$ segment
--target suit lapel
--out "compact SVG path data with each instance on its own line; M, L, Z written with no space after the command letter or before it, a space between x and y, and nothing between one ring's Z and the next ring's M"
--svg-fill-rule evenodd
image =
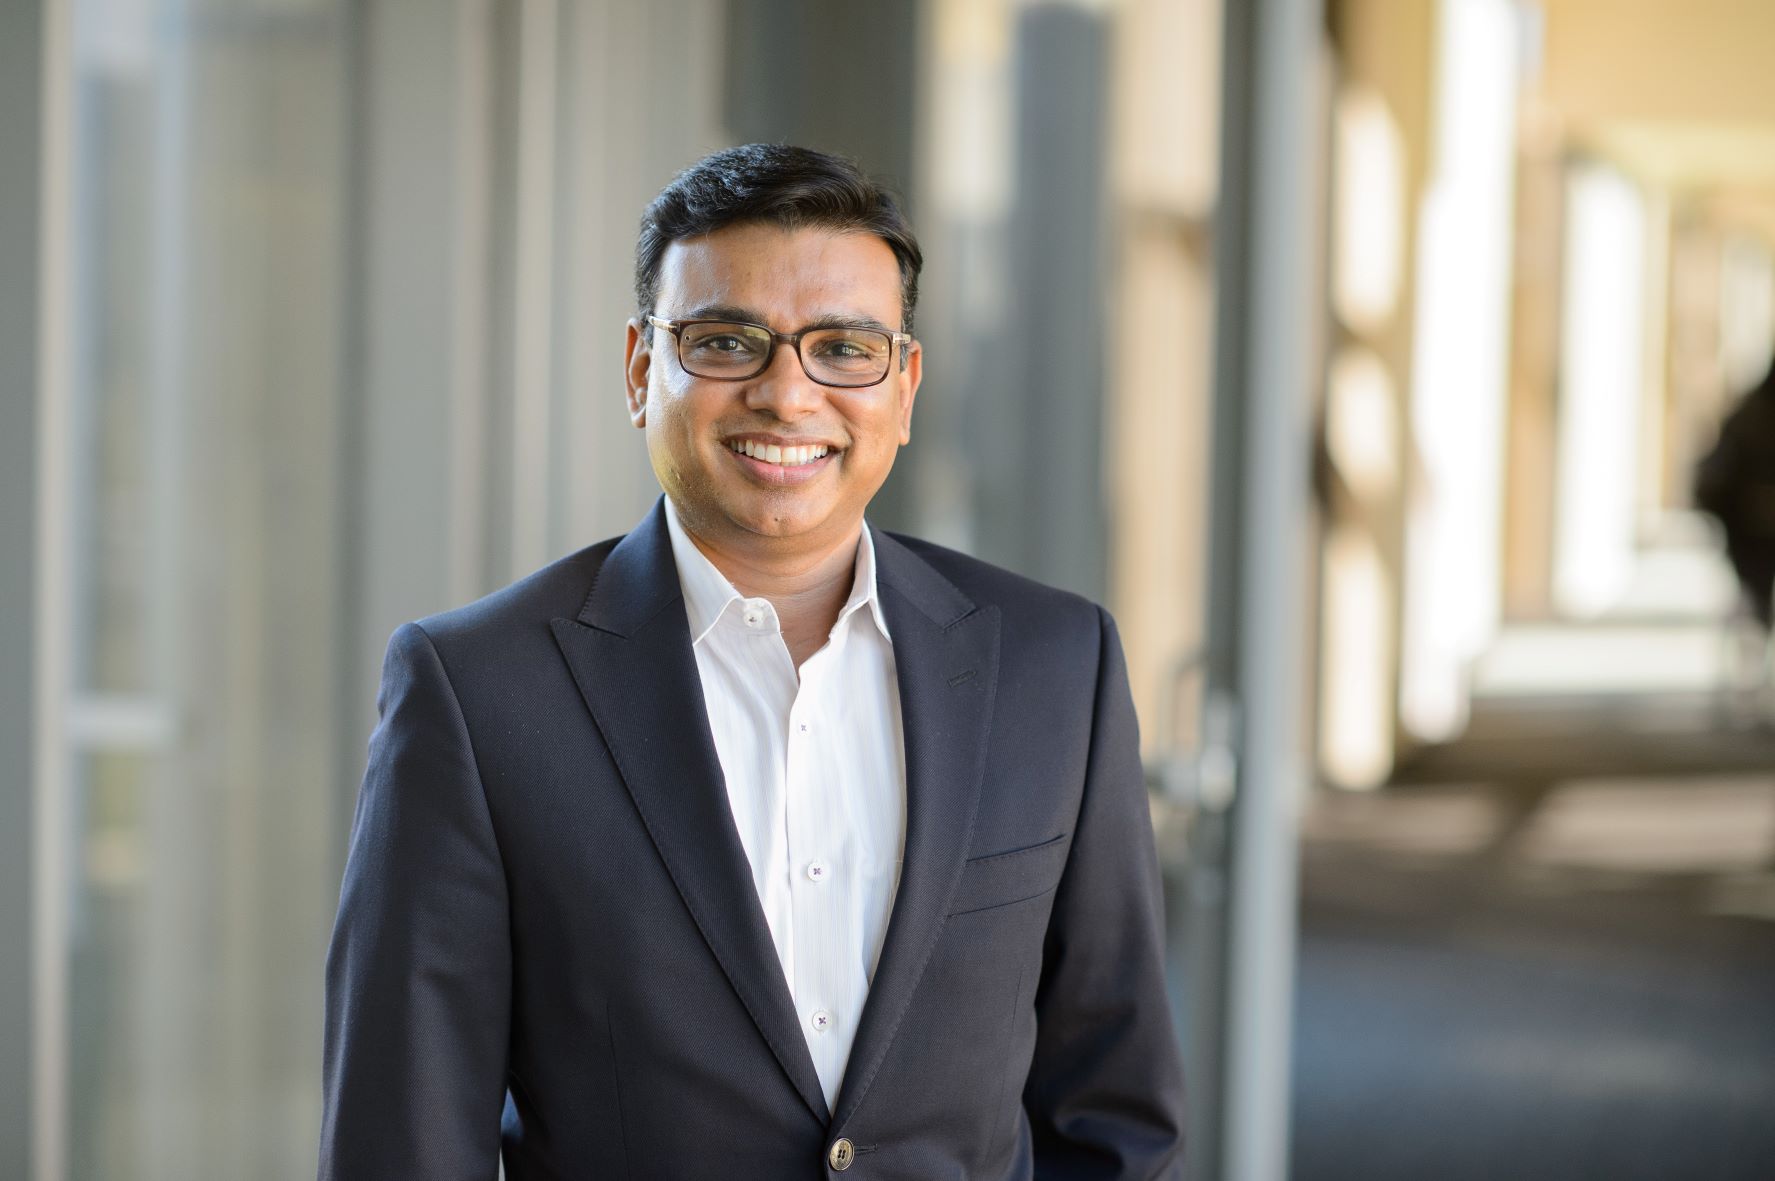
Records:
M873 532L882 607L891 633L902 714L907 776L907 833L901 876L881 955L847 1065L834 1116L834 1126L842 1126L857 1109L891 1043L942 926L971 838L995 696L999 653L999 614L996 607L978 607L906 546L879 530Z
M793 1085L822 1124L829 1118L824 1094L803 1037L732 814L708 721L661 499L651 514L610 552L576 621L554 619L553 631L643 821L699 930Z

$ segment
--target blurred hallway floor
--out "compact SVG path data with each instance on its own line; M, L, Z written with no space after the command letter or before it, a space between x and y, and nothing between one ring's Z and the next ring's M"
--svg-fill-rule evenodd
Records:
M1766 735L1733 738L1729 773L1622 777L1605 727L1565 747L1587 776L1548 783L1510 776L1488 786L1446 781L1364 795L1321 794L1306 818L1296 1046L1293 1176L1298 1181L1662 1179L1767 1181L1775 1176L1775 764Z

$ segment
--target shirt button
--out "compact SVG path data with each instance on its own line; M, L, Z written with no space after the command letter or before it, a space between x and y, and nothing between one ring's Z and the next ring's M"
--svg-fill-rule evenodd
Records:
M846 1138L841 1137L831 1144L828 1156L828 1163L834 1171L846 1171L854 1160L854 1148L851 1142Z
M832 1022L832 1016L828 1011L821 1009L814 1012L810 1018L810 1024L815 1033L824 1033L830 1029Z
M809 863L806 868L806 875L809 880L816 883L823 882L826 878L828 870L826 864L822 861L816 860Z

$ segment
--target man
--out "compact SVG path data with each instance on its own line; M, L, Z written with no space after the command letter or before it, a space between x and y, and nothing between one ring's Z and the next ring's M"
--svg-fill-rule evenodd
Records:
M1695 504L1721 521L1727 553L1750 611L1766 636L1775 628L1775 368L1773 364L1758 384L1745 394L1721 424L1716 444L1697 467L1695 478Z
M328 968L322 1178L493 1178L502 1147L507 1178L782 1179L834 1175L873 1178L1174 1178L1180 1168L1180 1074L1162 986L1158 877L1123 658L1112 622L1097 606L935 546L867 528L863 513L908 437L922 359L911 332L920 249L892 199L846 162L798 148L751 146L714 153L679 176L648 208L637 251L638 314L627 326L626 399L665 494L634 532L578 552L475 604L399 628L391 640Z

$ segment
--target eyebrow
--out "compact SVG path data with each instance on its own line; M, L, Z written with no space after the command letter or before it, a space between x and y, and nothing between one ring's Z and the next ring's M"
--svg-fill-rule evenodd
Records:
M713 319L745 322L769 327L768 317L758 310L730 304L709 304L694 308L677 318L684 319ZM820 315L804 324L798 331L825 328L867 328L891 333L897 331L871 315L834 312Z

